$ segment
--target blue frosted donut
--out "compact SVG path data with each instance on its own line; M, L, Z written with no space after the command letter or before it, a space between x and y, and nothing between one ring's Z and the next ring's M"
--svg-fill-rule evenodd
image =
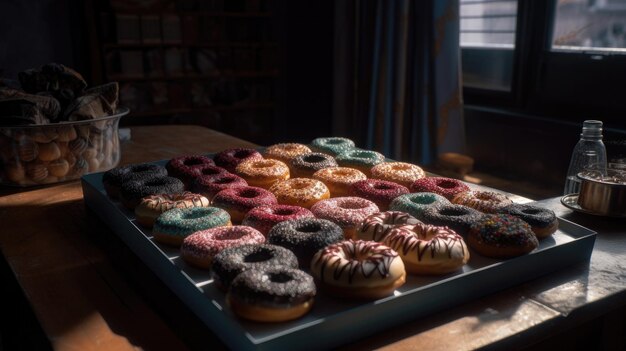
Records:
M154 224L153 231L154 238L159 242L170 245L180 246L185 238L195 232L221 226L227 226L231 225L230 216L225 210L215 207L193 207L191 208L180 208L167 211L161 214L156 220Z
M413 193L402 195L394 199L389 206L389 210L405 212L420 220L423 213L428 208L441 206L450 203L447 199L440 195L429 192L423 192L419 193Z
M359 170L369 176L371 175L371 168L385 161L385 157L381 154L375 151L358 149L352 149L341 153L335 157L336 161L340 166L345 167L354 168Z
M355 147L355 143L351 140L346 138L340 137L324 137L322 138L317 138L312 141L310 147L315 151L328 154L334 156L351 149Z

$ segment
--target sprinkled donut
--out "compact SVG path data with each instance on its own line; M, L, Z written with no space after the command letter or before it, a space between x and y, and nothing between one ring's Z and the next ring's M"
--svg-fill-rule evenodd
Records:
M335 157L336 160L339 165L345 167L349 167L357 169L361 171L368 176L371 176L371 168L385 161L385 157L381 154L375 151L369 150L354 149L343 152Z
M311 148L315 151L335 156L343 152L351 149L355 147L355 143L351 140L346 138L340 137L325 137L314 139L311 143Z
M457 271L468 262L470 256L469 251L462 237L447 227L441 227L421 223L414 225L404 226L394 229L382 242L397 251L404 263L406 271L413 274L427 274L438 275L445 274Z
M389 206L389 209L393 211L398 211L405 212L419 219L422 217L422 213L427 209L433 207L437 207L446 204L451 204L448 200L440 195L432 193L425 192L421 193L413 193L402 195L394 199Z
M380 212L376 204L368 200L357 197L339 197L320 201L313 206L311 210L316 217L329 220L339 225L343 230L345 239L352 239L356 237L356 229L365 218L374 213Z
M235 172L236 167L243 161L249 159L262 159L262 156L257 150L248 148L233 148L224 150L216 154L213 159L216 165L224 168L230 172Z
M370 171L372 178L380 179L394 182L409 188L413 182L426 176L425 173L419 166L403 162L385 162L373 166Z
M219 175L201 176L195 179L191 186L191 191L205 196L210 200L212 200L216 194L225 189L231 188L244 187L248 186L248 183L242 178L234 174L233 174L227 172Z
M266 205L273 205L277 204L276 197L270 192L262 188L248 186L246 187L238 187L225 189L216 194L212 201L213 206L222 208L230 214L232 222L237 224L241 222L248 211L256 207Z
M468 236L468 245L482 255L497 258L506 258L518 256L531 252L538 246L538 240L529 225L522 220L513 216L504 214L487 214L472 224Z
M469 191L469 187L461 181L456 179L443 177L426 177L418 180L411 184L410 188L411 192L432 192L441 195L450 200L459 193Z
M283 205L280 204L276 205L260 206L252 209L246 214L242 222L242 225L246 225L254 228L260 231L263 235L267 236L268 232L277 224L285 221L305 217L314 217L311 211L305 208L299 206Z
M467 191L456 194L451 201L453 203L468 206L484 213L497 213L500 209L513 203L509 198L502 194L488 191Z
M194 207L190 208L179 208L170 210L161 214L155 221L152 232L156 241L175 246L180 246L185 238L198 231L223 226L231 226L230 217L225 210L214 207Z
M240 226L222 226L204 230L198 231L186 237L183 242L180 249L182 259L187 263L194 266L205 269L210 269L214 257L221 251L226 248L247 244L259 244L265 242L265 237L253 227Z
M199 168L205 165L215 166L214 162L211 158L201 155L191 155L187 156L181 156L170 159L165 166L169 175L181 179L186 186L188 188L193 179L199 175Z
M429 208L423 212L420 219L425 223L437 226L447 226L449 227L459 234L466 235L470 227L473 223L482 217L483 213L480 212L469 207L453 204L447 204L441 206Z
M329 155L321 153L310 153L308 154L300 155L292 159L289 165L292 178L311 178L313 174L321 169L332 167L337 167L338 165L334 158Z
M307 178L292 178L274 184L269 190L275 195L280 204L299 206L309 209L316 203L330 197L330 193L325 184L318 180Z
M299 263L301 268L309 268L313 255L328 245L344 240L343 230L336 224L330 221L323 219L307 217L285 221L278 224L273 227L268 234L268 243L281 246L292 251L298 258Z
M217 287L223 290L227 290L234 278L241 273L250 269L263 270L270 268L283 266L290 268L298 268L298 262L294 253L282 247L268 244L246 244L238 246L226 248L218 253L214 258L211 268L212 276Z
M235 173L247 181L250 186L255 186L268 189L277 182L291 178L288 166L283 162L272 159L250 159L242 162L236 167Z
M377 299L392 295L394 291L405 283L406 275L404 265L397 252L384 244L372 241L357 241L347 240L329 246L315 254L311 262L311 273L320 284L321 288L336 296L363 299Z
M512 204L499 210L499 213L512 215L521 219L530 225L532 230L539 239L542 239L551 235L558 229L558 219L553 211L545 208L526 204Z
M265 158L274 159L279 160L287 164L294 158L300 155L311 153L312 151L309 147L303 144L295 143L280 143L282 144L277 144L267 147L263 153Z
M109 197L115 199L119 198L121 186L123 182L158 177L167 176L167 170L162 166L151 164L132 164L134 165L129 165L112 169L104 173L102 180L105 189Z
M148 228L152 228L154 222L159 215L165 212L175 208L208 207L210 204L209 200L205 197L201 195L189 192L184 192L180 194L160 194L150 195L141 199L141 201L135 209L135 215L138 223Z
M352 184L358 181L367 179L367 176L362 172L354 168L342 167L331 167L316 171L312 176L315 179L322 181L329 189L331 197L336 197L353 196L352 188Z
M316 293L316 289L312 276L300 270L283 267L276 267L264 270L248 270L238 275L231 284L226 297L229 306L235 314L245 319L260 322L282 322L299 318L308 312L312 307Z
M382 242L392 229L405 225L414 225L421 222L407 213L398 211L387 211L373 214L367 217L356 230L356 237L360 240L370 240L380 242Z
M361 197L374 202L382 212L388 210L390 203L396 198L401 195L408 194L409 190L405 187L396 183L378 179L368 179L353 183L353 192L355 196Z
M162 176L160 177L150 177L137 180L125 181L122 185L120 191L120 198L123 205L130 209L134 209L140 202L142 198L150 195L161 194L181 194L184 190L184 184L177 178L166 176Z

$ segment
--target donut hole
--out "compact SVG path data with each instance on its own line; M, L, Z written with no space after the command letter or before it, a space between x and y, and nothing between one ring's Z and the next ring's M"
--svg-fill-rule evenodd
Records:
M340 203L337 205L339 208L351 210L349 209L362 209L368 207L368 205L366 204L354 202L343 202L345 203Z
M304 161L310 163L318 163L326 161L326 158L320 155L310 155L303 158Z
M161 186L166 184L167 183L166 180L158 178L154 178L147 181L146 182L144 185L147 186Z
M316 233L320 231L321 230L321 226L317 223L311 222L313 223L306 223L301 225L296 228L295 228L298 232L307 233Z
M445 180L438 182L436 185L442 188L446 189L450 189L454 188L458 186L458 184L452 181L448 180Z
M445 208L441 210L440 209L440 214L446 216L451 216L455 217L462 216L467 214L468 213L460 209L454 208Z
M232 177L225 177L221 178L215 179L214 183L217 184L228 184L234 182L235 182L236 178Z
M541 211L537 209L525 209L521 211L521 212L528 215L536 215L540 213L541 213Z
M282 208L280 209L276 209L274 212L275 215L286 216L292 215L295 214L295 210L291 209Z
M261 160L263 161L258 161L253 164L253 167L258 168L266 168L271 167L275 165L275 162L274 162L270 160Z
M326 144L335 145L340 145L344 143L345 143L345 141L340 139L330 139L326 141Z
M310 183L306 181L293 181L290 185L292 189L296 190L300 190L309 187Z
M247 263L262 262L267 261L273 258L272 254L269 250L265 249L262 249L255 251L247 255L243 258L243 261Z
M184 160L183 164L186 166L193 166L200 165L204 164L203 160L196 158L192 158Z
M292 276L282 272L277 272L279 273L269 273L268 276L270 281L274 283L285 283L290 281L293 279Z
M340 177L346 177L351 175L350 171L344 169L341 169L334 171L333 174Z
M356 158L360 158L365 159L370 158L371 155L369 153L362 151L357 151L350 153L350 156Z
M383 190L381 191L390 190L394 189L394 187L388 184L382 183L375 183L377 184L373 184L373 188L377 190Z
M213 168L204 168L201 170L201 174L204 175L216 175L220 173L221 172L217 169Z
M410 169L410 166L408 165L403 164L399 164L397 165L393 165L392 168L393 170L400 171L405 171Z
M433 197L421 197L419 198L410 198L410 201L413 203L420 205L428 205L433 203L437 200Z
M236 158L241 159L249 157L251 155L251 151L247 150L238 150L232 155Z
M259 192L257 190L253 189L245 189L241 191L240 191L238 195L243 198L254 198L258 196L259 196Z

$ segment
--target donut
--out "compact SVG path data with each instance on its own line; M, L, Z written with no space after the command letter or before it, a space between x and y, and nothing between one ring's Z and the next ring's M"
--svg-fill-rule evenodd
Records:
M368 179L356 182L352 185L353 193L356 196L367 199L375 203L381 211L387 211L391 202L400 195L408 194L409 190L405 187L396 183L378 179Z
M48 164L48 170L50 175L61 178L62 177L63 177L69 172L70 166L68 161L62 158L60 158L53 161Z
M226 291L236 276L243 272L251 269L258 270L263 270L275 267L279 267L298 268L298 262L296 256L291 251L279 246L267 244L245 244L237 246L225 248L214 257L211 267L211 274L214 282L219 289Z
M315 254L311 262L311 273L322 289L334 295L341 297L364 299L377 299L392 295L394 291L405 283L406 274L403 262L396 251L385 245L374 241L360 241L347 240L326 247Z
M38 149L38 144L32 140L26 137L19 139L17 146L17 153L21 161L25 162L29 162L34 160L37 158L39 150Z
M135 214L137 222L143 226L148 228L152 228L154 222L159 215L165 212L175 208L208 207L210 203L208 199L201 195L189 192L184 192L180 194L160 194L150 195L141 199L140 203L135 208Z
M215 166L214 162L211 158L201 155L190 155L188 156L181 156L170 159L165 166L168 172L168 175L178 178L183 181L187 188L189 188L190 183L198 176L200 175L199 168L206 165Z
M277 205L260 206L252 209L246 214L242 222L242 225L246 225L256 229L266 236L272 227L281 222L302 217L314 217L311 211L305 208L299 206L283 205L279 204Z
M509 198L502 194L489 191L467 191L456 194L451 201L453 203L468 206L484 213L496 213L503 207L507 206L513 203Z
M126 181L132 181L157 177L167 176L167 170L162 166L151 164L132 164L134 165L129 165L112 169L104 173L102 179L103 184L108 196L114 199L119 198L121 185Z
M289 165L292 178L311 178L313 174L321 169L332 167L337 167L338 165L334 158L329 155L321 153L308 153L310 154L299 155L292 159Z
M281 143L279 144L271 145L264 150L263 154L265 158L274 159L281 161L287 164L294 158L297 156L305 154L312 152L310 148L304 144L292 143Z
M352 189L352 184L358 181L367 179L367 176L362 172L353 168L343 167L332 167L319 170L313 173L312 177L323 182L328 187L331 197L336 197L353 196Z
M276 197L270 191L257 187L247 186L245 187L238 187L225 189L216 194L212 201L213 206L222 208L230 214L232 222L237 224L241 223L246 213L253 208L265 205L276 205L277 203Z
M57 129L58 136L57 139L60 142L69 142L77 138L78 136L74 127L70 125L71 126L59 126Z
M537 206L525 204L512 204L499 210L499 213L512 215L521 219L530 225L532 230L539 239L542 239L549 236L555 232L558 228L559 223L555 213L551 210Z
M282 322L299 318L309 312L312 307L316 293L316 288L312 277L301 270L283 267L276 267L264 270L248 270L238 275L233 281L226 295L227 302L233 312L239 317L258 322Z
M190 191L206 196L210 200L212 200L216 194L225 189L231 188L244 187L248 186L248 183L242 178L226 171L226 172L218 175L198 176L192 183Z
M402 226L391 231L388 236L384 239L383 243L395 250L401 258L405 266L406 271L412 274L441 275L457 271L468 262L470 256L469 251L462 237L448 227L434 226L422 223L419 224Z
M291 178L288 166L283 162L272 159L249 159L241 162L236 168L235 173L247 181L250 186L255 186L268 189L277 182Z
M469 191L469 187L461 181L456 179L443 177L427 177L418 180L411 184L410 188L411 192L430 192L438 194L450 200L459 193Z
M316 217L329 220L339 225L343 230L345 239L353 239L356 235L356 229L366 217L374 213L380 212L376 204L368 200L357 197L339 197L320 201L313 206L311 210Z
M414 181L425 177L425 172L419 166L403 162L383 162L374 166L370 169L371 177L373 178L385 180L397 183L406 187L409 188Z
M385 157L381 154L375 151L357 149L353 149L341 153L334 157L340 166L358 169L368 176L371 176L371 168L385 161Z
M249 159L262 159L263 157L257 150L248 148L233 148L231 149L223 150L215 155L213 159L216 165L226 169L230 172L235 172L236 167L243 161Z
M359 240L366 240L382 242L392 229L405 225L414 225L421 222L407 213L398 211L387 211L373 214L365 218L356 230L356 238Z
M155 220L152 232L155 240L161 243L176 246L180 246L185 238L196 232L212 228L231 225L230 217L227 212L222 209L214 207L191 207L189 208L175 208L162 213Z
M330 193L325 184L318 180L306 178L292 178L274 184L269 190L276 196L278 203L288 205L300 206L309 209L316 203L330 197Z
M496 258L508 258L522 255L533 251L538 245L538 241L530 226L522 220L516 217L505 214L487 214L472 224L468 234L468 245L477 252L484 256Z
M355 148L355 143L351 140L347 138L339 137L323 137L321 138L317 138L312 141L310 145L313 150L320 153L324 153L333 156L335 156L343 152Z
M389 210L405 212L419 219L422 217L422 213L427 209L433 207L437 207L446 204L451 204L448 200L442 196L434 193L425 192L421 193L411 193L399 196L393 200L389 206Z
M141 199L149 195L160 194L181 194L184 190L184 184L177 178L166 176L159 177L154 177L144 178L137 180L125 181L122 185L120 191L120 199L123 205L130 209L133 209L140 203Z
M46 162L51 161L57 159L61 156L61 152L56 142L49 142L47 143L40 143L38 146L38 158L42 161Z
M259 244L265 242L265 237L255 229L250 227L237 225L238 226L221 226L198 231L186 237L183 241L180 250L182 259L187 263L193 266L205 269L210 269L214 257L222 250L226 248L247 244Z
M437 226L447 226L449 227L459 234L466 235L470 227L473 223L482 217L483 213L480 212L469 207L455 204L443 204L445 205L433 207L426 209L418 219L422 220L423 222Z
M305 217L281 222L274 226L268 233L268 243L284 247L292 251L297 256L300 267L305 268L309 268L312 258L318 251L331 244L345 240L342 228L330 221L323 219L309 217Z

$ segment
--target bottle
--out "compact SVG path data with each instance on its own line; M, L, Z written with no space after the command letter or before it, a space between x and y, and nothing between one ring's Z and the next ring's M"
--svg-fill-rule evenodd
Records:
M602 121L592 120L586 120L583 124L582 132L580 138L573 151L565 182L564 195L579 193L581 180L577 176L578 172L589 171L597 172L598 176L606 176L607 161L606 150L602 138Z

